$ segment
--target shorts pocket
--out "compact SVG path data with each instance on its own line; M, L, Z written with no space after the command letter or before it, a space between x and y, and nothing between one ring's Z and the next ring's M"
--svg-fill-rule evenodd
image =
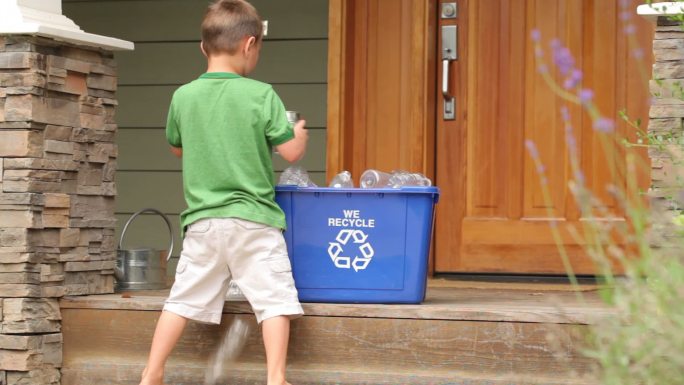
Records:
M186 258L182 258L182 256L179 260L179 261L176 268L176 276L177 276L181 274L185 271L186 268L188 263Z
M211 227L211 221L208 219L201 219L189 225L188 230L187 228L187 233L198 234L200 234L205 233L209 231Z
M269 265L272 271L276 273L284 273L291 272L292 269L291 266L290 260L287 258L280 258L278 259L270 260Z

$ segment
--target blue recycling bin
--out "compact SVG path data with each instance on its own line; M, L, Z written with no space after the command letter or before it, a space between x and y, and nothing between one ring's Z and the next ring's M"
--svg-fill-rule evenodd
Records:
M427 270L434 215L434 207L439 197L439 189L435 187L414 187L371 189L314 188L291 186L276 186L276 201L285 213L288 228L284 233L292 266L295 282L301 302L372 303L421 303L425 297Z

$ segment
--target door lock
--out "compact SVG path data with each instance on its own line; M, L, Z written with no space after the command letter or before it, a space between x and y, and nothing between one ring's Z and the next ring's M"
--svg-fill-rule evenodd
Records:
M450 19L457 18L458 11L457 4L456 2L451 2L447 3L442 3L441 6L441 18L444 19Z

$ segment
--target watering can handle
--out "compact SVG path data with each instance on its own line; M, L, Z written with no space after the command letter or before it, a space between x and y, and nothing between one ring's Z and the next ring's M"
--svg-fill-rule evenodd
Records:
M123 250L122 246L124 237L128 227L137 216L143 213L149 212L157 214L162 217L167 224L171 241L168 254L167 255L167 261L171 257L174 246L174 240L172 228L171 224L168 218L163 213L156 209L152 208L145 208L137 212L132 215L125 224L121 235L118 247L119 250Z

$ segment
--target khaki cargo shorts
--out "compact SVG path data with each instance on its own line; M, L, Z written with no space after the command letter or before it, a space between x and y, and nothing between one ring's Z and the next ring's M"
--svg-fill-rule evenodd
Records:
M228 288L231 279L235 282L250 303L259 323L268 318L279 316L288 316L293 319L304 314L299 301L293 278L284 238L280 229L266 225L236 218L210 218L197 221L188 227L183 243L183 248L176 271L175 281L164 307L165 310L196 321L219 324Z

